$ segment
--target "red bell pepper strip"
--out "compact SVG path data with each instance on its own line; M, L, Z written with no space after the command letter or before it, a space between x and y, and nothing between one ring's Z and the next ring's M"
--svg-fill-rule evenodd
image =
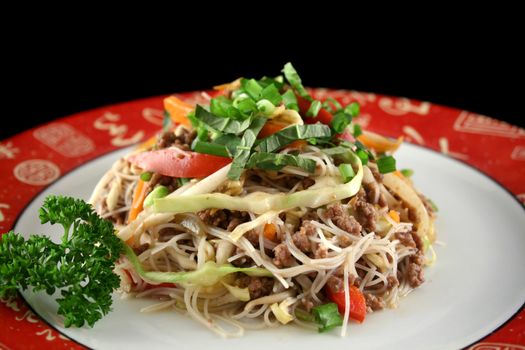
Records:
M366 303L365 298L363 294L358 288L354 286L350 286L349 294L350 300L350 312L349 314L350 318L355 320L361 324L365 319L366 313ZM338 305L338 310L343 316L345 311L346 306L345 301L345 295L344 291L338 292L334 292L327 286L325 289L328 298L332 301Z

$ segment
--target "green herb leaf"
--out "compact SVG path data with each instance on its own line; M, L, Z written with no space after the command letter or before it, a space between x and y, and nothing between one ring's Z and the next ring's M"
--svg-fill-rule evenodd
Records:
M380 173L384 174L392 172L396 170L396 162L394 157L390 156L384 156L378 159L377 158L377 163L378 169Z
M339 111L334 114L333 118L330 123L331 126L335 133L340 134L338 133L342 133L351 122L353 117L349 114L342 111Z
M338 309L337 304L333 303L328 303L326 304L320 305L313 308L312 311L316 322L319 326L319 332L324 332L330 330L343 324L343 321L339 313Z
M351 115L352 117L356 117L359 115L360 111L360 105L356 102L352 102L352 103L348 105L344 108L344 112Z
M239 143L235 148L232 153L234 158L231 165L230 170L227 175L228 178L232 180L237 180L239 179L246 164L249 159L251 152L253 146L256 140L258 134L266 122L266 118L255 118L252 122L250 126L244 133Z
M365 151L361 149L357 149L356 152L356 154L360 159L363 165L366 165L368 162L369 158L369 154Z
M119 287L120 279L113 271L116 262L124 248L124 244L114 233L113 225L98 216L90 205L81 200L63 196L48 196L40 210L41 223L61 224L65 230L60 244L55 243L45 236L32 236L27 240L12 231L0 237L0 298L16 294L16 290L20 288L24 290L31 286L34 292L43 291L51 295L57 290L61 291L58 300L58 314L63 315L65 327L75 326L80 327L86 323L91 326L111 309L113 290Z
M245 168L256 168L266 170L280 170L286 166L294 166L302 169L310 173L315 173L316 163L314 160L294 155L289 154L273 153L257 152L252 154Z
M297 72L293 66L289 61L288 63L286 63L283 69L283 73L284 73L286 79L292 87L300 96L309 100L311 100L310 96L302 84L301 78L299 76Z
M249 119L239 121L234 119L228 118L219 117L209 112L199 105L196 105L195 118L203 124L210 130L215 131L219 131L223 133L227 133L239 135L243 132L250 126L251 120Z
M321 124L311 124L309 125L295 125L287 127L265 138L258 144L257 149L262 152L273 152L297 140L303 140L313 138L331 137L331 132L328 126Z

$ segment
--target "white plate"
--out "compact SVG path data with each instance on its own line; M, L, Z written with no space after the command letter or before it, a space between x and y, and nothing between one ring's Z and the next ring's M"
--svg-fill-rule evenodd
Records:
M142 314L137 311L152 302L147 300L122 300L115 295L114 311L96 324L94 328L65 329L59 325L55 302L45 294L23 293L24 297L39 315L62 332L80 343L96 349L150 349L157 348L196 349L267 349L271 348L308 349L351 347L357 349L457 349L471 344L497 328L521 308L525 300L525 211L515 198L492 180L472 168L427 149L405 144L397 154L398 167L415 169L414 179L417 186L439 206L438 239L447 245L443 247L436 247L438 258L436 265L426 270L427 283L402 300L398 308L369 315L363 324L350 323L347 338L340 338L337 330L327 334L320 334L292 326L287 326L259 331L247 331L242 339L221 339L188 317L174 312L162 312L151 314ZM57 228L41 227L38 222L38 209L47 194L69 195L87 199L96 182L115 160L127 151L118 151L90 162L68 174L41 193L26 209L18 220L15 230L23 233L41 232L57 239L61 234Z

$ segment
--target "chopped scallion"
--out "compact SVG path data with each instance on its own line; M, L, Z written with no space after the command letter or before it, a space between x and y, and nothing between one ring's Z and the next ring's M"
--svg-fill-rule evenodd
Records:
M343 180L344 183L346 183L350 181L355 175L355 173L351 165L349 164L344 163L339 165L339 171Z
M396 162L394 157L390 156L384 156L378 159L377 158L377 163L378 169L380 173L384 174L392 172L396 170Z
M319 332L324 332L332 329L343 324L343 321L339 313L337 304L333 303L329 303L320 305L313 308L312 310L315 320L319 327Z
M314 100L311 104L308 110L307 109L306 116L309 117L316 117L318 114L322 106L322 104L320 101L316 100Z
M149 181L151 179L152 175L152 173L150 172L144 172L140 175L140 179L145 182Z

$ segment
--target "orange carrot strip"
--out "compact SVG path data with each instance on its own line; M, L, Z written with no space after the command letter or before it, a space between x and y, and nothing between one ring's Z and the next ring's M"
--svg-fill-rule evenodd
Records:
M403 137L402 136L395 140L389 139L378 134L366 131L358 137L359 141L363 143L366 147L374 149L376 152L383 153L389 151L393 152L400 146L403 141Z
M267 239L272 241L275 239L276 235L276 228L275 224L271 223L267 223L264 227L264 235Z
M131 208L129 212L128 219L128 223L132 222L138 215L143 209L143 203L146 196L146 190L147 186L146 186L144 181L139 179L136 187L134 193Z
M189 104L174 96L170 96L164 99L164 108L169 114L173 122L184 125L188 126L191 124L189 119L187 117L188 113L189 113L194 109L193 105Z

